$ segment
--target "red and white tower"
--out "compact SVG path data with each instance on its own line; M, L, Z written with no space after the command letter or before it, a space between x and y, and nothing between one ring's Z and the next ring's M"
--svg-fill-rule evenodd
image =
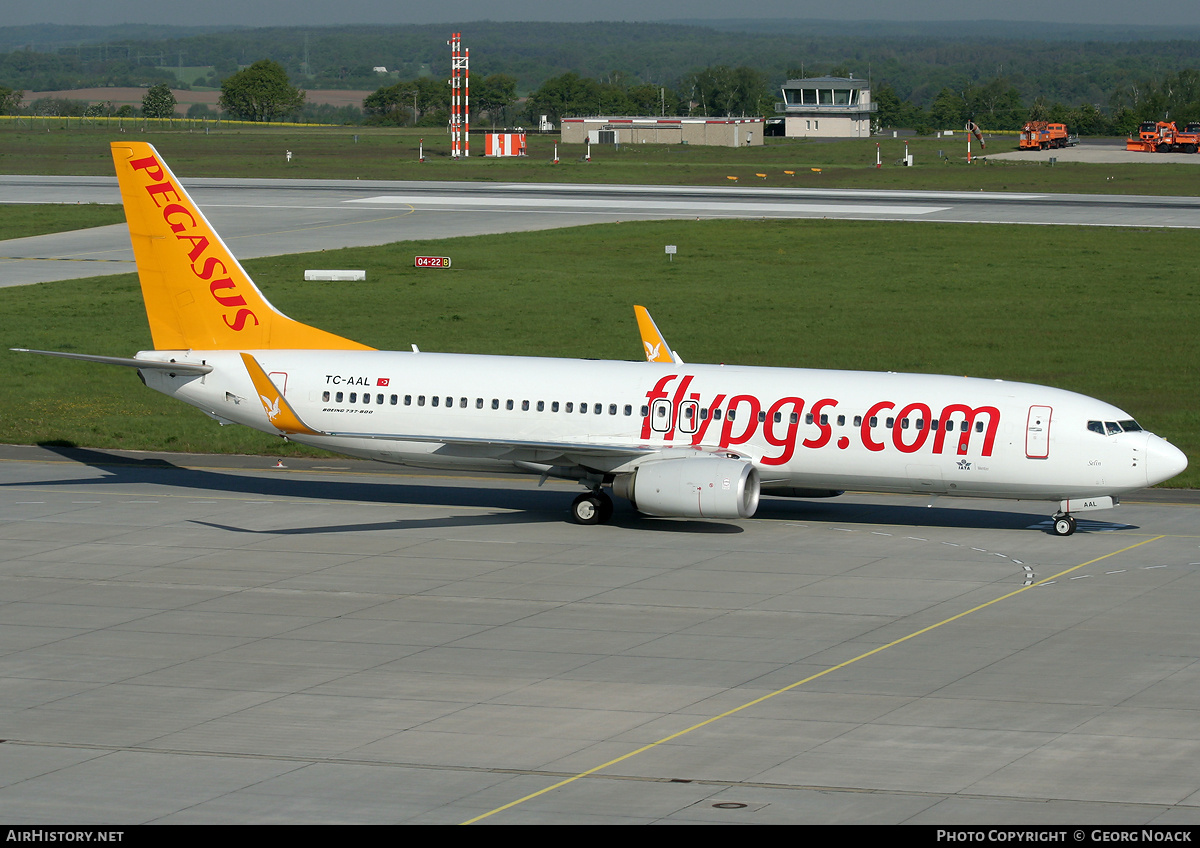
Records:
M451 111L450 126L452 147L451 152L452 159L469 156L469 50L464 50L461 45L461 33L453 33L451 39L448 43L452 52L451 99Z

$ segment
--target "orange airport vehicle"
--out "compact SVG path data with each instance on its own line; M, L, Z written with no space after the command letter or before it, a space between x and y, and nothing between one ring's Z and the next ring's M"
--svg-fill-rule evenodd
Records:
M1069 145L1068 132L1065 124L1042 121L1032 121L1025 124L1019 136L1019 149L1038 149L1063 148Z
M1163 153L1172 152L1195 153L1200 149L1200 134L1193 130L1200 130L1200 124L1191 124L1182 132L1178 130L1174 122L1158 121L1145 121L1140 124L1137 138L1131 137L1127 140L1127 150L1141 152L1156 152Z

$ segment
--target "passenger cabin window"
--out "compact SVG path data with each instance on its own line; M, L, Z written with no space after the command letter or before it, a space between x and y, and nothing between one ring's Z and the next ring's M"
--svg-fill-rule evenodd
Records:
M330 399L330 393L329 391L325 391L324 393L323 391L323 402L328 402Z
M337 392L334 400L338 403L342 403L344 396L342 392Z

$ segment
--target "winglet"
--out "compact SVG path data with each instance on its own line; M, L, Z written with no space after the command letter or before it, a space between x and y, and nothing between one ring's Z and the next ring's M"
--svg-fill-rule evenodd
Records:
M252 355L242 352L241 356L269 421L283 434L324 435L319 431L315 431L304 424L270 378Z
M682 359L669 347L646 308L635 304L634 309L647 361L682 364Z

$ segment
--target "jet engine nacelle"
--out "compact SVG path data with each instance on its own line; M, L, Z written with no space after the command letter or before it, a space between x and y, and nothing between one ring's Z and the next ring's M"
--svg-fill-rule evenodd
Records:
M755 513L760 497L760 480L758 472L750 462L722 457L697 457L691 458L656 460L642 464L631 473L617 475L613 483L613 494L630 499L637 510L650 515L713 518L748 518Z

